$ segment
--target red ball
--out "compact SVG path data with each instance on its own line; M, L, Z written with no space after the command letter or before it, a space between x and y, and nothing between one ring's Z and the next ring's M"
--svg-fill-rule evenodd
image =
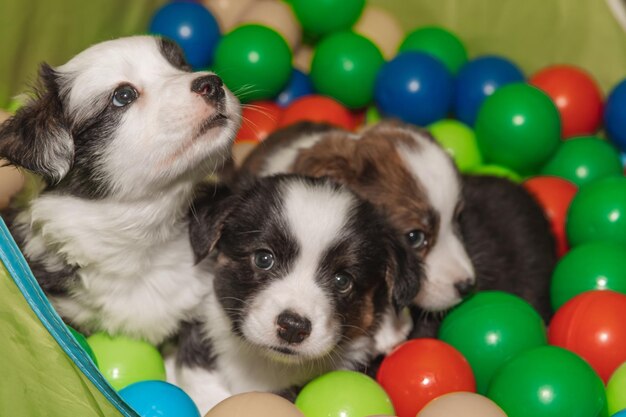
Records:
M444 394L460 391L476 392L475 379L470 365L461 353L450 345L437 339L422 338L408 341L394 349L383 361L377 375L377 380L383 387L391 399L398 417L414 417L431 400Z
M587 361L606 383L613 372L617 367L626 361L626 295L617 292L606 290L596 290L583 293L573 298L563 305L555 314L550 324L548 334L548 340L550 344L565 348L579 355Z
M556 65L542 69L530 78L529 83L539 88L552 98L560 114L562 123L562 137L567 138L577 136L594 134L598 129L602 120L603 106L602 92L593 78L585 71L572 65Z
M277 104L271 101L258 101L243 105L242 116L242 124L236 138L236 142L242 141L262 141L278 127L278 123L282 113L282 108Z
M337 101L329 97L318 95L309 95L300 98L292 102L284 111L282 117L279 122L279 127L284 127L299 122L304 121L323 122L349 130L353 130L355 126L354 117L351 112Z
M557 255L561 258L569 249L565 229L566 215L572 200L578 189L576 185L562 178L550 176L536 176L525 181L523 185L535 198L543 209L545 214L551 225L551 229L555 237Z

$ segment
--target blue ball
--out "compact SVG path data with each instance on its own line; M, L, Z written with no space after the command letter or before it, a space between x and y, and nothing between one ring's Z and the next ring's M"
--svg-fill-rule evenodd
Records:
M447 116L451 108L454 84L452 76L443 63L429 55L424 53L411 51L400 53L390 61L384 64L377 75L374 94L376 103L381 113L385 116L397 117L407 122L423 126L430 124Z
M213 55L220 37L220 32L218 24L215 18L208 9L201 4L192 2L176 1L165 5L159 9L152 19L149 29L150 33L157 34L172 39L182 47L188 63L194 69L206 68L212 61Z
M509 60L496 56L482 56L474 59L465 64L457 74L454 102L454 111L457 119L470 126L474 125L479 110L485 99L492 94L497 89L507 84L517 82L523 82L525 79L521 70Z
M626 409L624 409L612 415L611 417L626 417Z
M616 86L610 93L606 102L604 114L604 121L607 134L611 141L622 151L626 152L626 78Z
M276 101L279 106L284 107L288 106L291 102L300 97L312 94L314 93L313 85L308 75L297 69L293 69L290 79L286 87L277 97Z
M142 417L200 417L200 413L191 398L182 390L176 386L166 382L153 380L137 382L126 387L119 391L120 396Z

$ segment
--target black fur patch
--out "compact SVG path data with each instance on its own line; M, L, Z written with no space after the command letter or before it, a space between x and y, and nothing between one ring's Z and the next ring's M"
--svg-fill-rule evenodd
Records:
M191 368L200 367L207 370L214 370L215 358L211 342L204 336L202 331L204 324L197 320L195 321L182 323L179 334L178 343L178 348L176 354L176 362L178 367L183 366Z
M172 40L165 38L159 38L158 44L161 53L167 60L170 64L176 68L187 72L191 72L191 67L187 62L185 57L184 52L180 46Z

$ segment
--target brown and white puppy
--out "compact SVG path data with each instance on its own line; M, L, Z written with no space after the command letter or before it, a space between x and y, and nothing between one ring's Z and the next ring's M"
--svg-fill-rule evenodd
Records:
M278 172L292 172L315 176L328 176L347 185L357 193L383 210L394 227L402 233L418 254L424 257L426 279L414 301L415 313L427 322L415 327L418 335L434 335L440 315L429 316L428 312L443 312L458 303L475 289L503 289L524 296L546 317L550 314L546 296L550 273L555 261L548 225L540 208L522 188L510 182L490 177L469 178L461 176L450 157L424 129L394 121L384 121L357 134L323 125L306 123L289 127L270 136L255 149L240 168L240 179L255 175L268 175ZM513 257L513 253L525 253L524 257Z
M191 219L191 239L199 260L210 252L215 271L211 289L199 309L198 319L181 328L175 370L170 379L192 396L203 414L218 402L231 395L248 391L266 391L279 392L304 384L320 374L337 369L361 369L379 353L374 336L390 309L399 310L408 305L418 291L421 280L422 264L372 204L363 200L346 188L328 180L292 175L280 175L258 179L233 196L211 190L196 201Z
M98 43L56 68L43 64L40 73L40 92L0 127L0 156L43 177L48 187L27 205L3 214L39 282L57 310L69 323L86 332L102 330L159 343L176 331L181 321L190 317L205 292L206 273L195 266L187 228L187 212L196 184L220 167L227 157L240 122L240 105L218 77L210 72L191 72L185 62L182 50L171 41L147 36L137 36Z

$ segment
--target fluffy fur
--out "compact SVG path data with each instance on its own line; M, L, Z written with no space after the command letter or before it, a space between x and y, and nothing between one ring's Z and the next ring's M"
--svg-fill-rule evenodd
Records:
M421 265L408 246L398 240L395 233L373 206L346 189L326 180L287 175L264 178L252 183L250 187L231 197L211 193L196 203L191 228L192 243L200 259L210 251L215 273L211 289L201 307L199 319L185 326L180 336L174 380L193 397L203 414L227 396L247 391L265 391L282 392L301 385L324 372L341 368L355 369L365 365L378 353L374 334L390 310L400 310L410 302L418 291L421 277Z
M0 155L12 163L42 176L47 184L46 189L26 206L4 214L36 276L58 311L68 322L86 332L102 330L123 334L157 343L174 333L181 320L189 317L205 292L205 273L195 266L187 229L187 211L196 183L219 168L227 156L240 122L239 104L217 76L207 72L192 73L187 67L181 50L171 41L145 36L138 36L100 43L80 53L64 65L54 68L44 64L41 69L41 86L36 97L0 127Z

